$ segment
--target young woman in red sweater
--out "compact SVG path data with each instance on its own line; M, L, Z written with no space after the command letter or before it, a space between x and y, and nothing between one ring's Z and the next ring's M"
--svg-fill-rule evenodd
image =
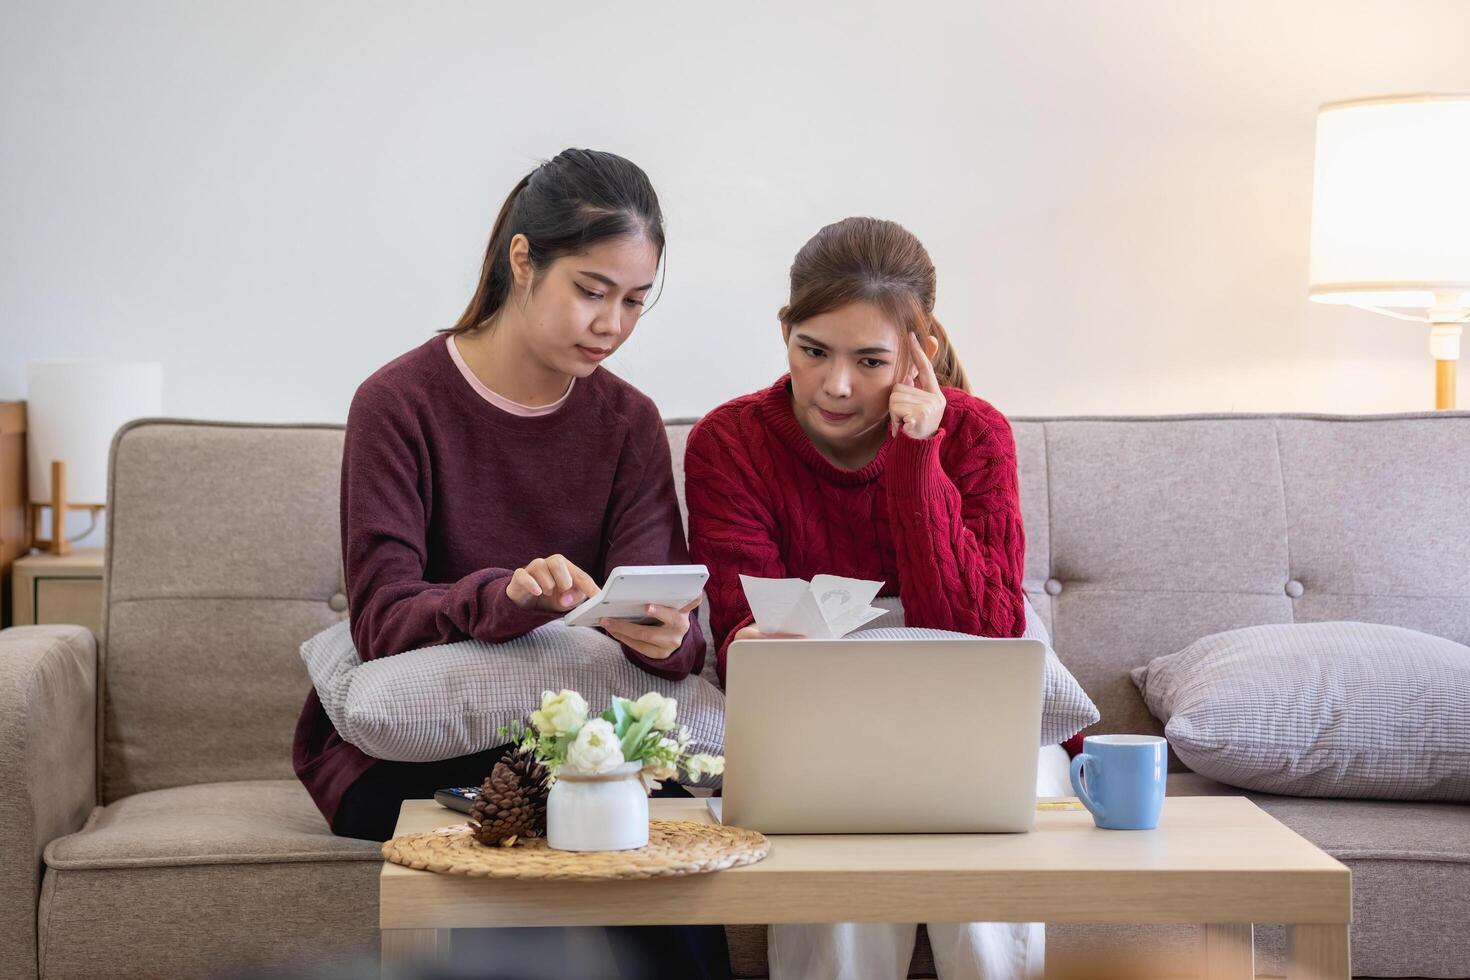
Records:
M1024 541L1014 442L1005 416L969 391L967 379L934 311L936 274L927 252L913 235L894 222L851 217L823 229L800 250L790 270L790 302L778 314L791 372L766 389L735 399L705 416L689 435L685 464L691 551L712 572L707 591L721 677L730 641L760 638L743 595L738 575L809 578L822 572L885 582L881 595L901 597L906 625L997 637L1019 636L1026 627L1022 583ZM915 925L773 926L769 944L771 978L900 978L907 975ZM1040 923L929 924L929 933L941 979L1039 977L1045 937ZM1046 795L1067 794L1066 751L1052 745L1043 750L1037 788Z
M514 187L495 221L475 294L457 324L377 371L356 391L347 420L341 488L342 543L352 635L364 661L469 637L495 643L519 636L558 617L591 593L612 566L687 562L664 425L652 400L599 366L632 334L654 282L664 244L661 210L643 170L613 153L569 149L532 171ZM336 834L378 840L391 836L403 799L430 798L439 787L481 784L506 747L428 764L376 760L340 738L312 690L297 724L294 768ZM729 978L728 952L721 927L609 929L620 977ZM702 669L706 645L690 610L650 606L656 625L603 623L631 662L653 675L677 680ZM557 930L525 930L514 941L501 931L494 960L505 976L565 976L565 934Z

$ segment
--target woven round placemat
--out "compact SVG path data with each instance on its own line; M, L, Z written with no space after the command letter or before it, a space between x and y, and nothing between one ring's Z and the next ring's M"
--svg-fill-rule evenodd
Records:
M383 844L382 853L385 860L415 869L467 876L532 880L592 880L633 879L700 874L756 863L769 853L769 841L760 833L727 826L689 821L651 820L648 846L634 850L581 852L551 850L544 839L524 840L509 848L491 847L477 843L467 826L396 837Z

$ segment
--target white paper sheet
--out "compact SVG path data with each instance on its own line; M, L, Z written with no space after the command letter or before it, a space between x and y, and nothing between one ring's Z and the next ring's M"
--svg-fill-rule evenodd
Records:
M758 629L765 633L782 633L806 638L825 639L839 638L884 615L884 610L869 605L882 588L882 582L827 575L817 575L809 582L800 578L774 579L741 575L740 579Z

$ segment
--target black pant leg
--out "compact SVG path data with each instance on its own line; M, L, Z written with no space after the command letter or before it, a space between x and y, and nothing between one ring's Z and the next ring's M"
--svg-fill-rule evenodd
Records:
M430 799L436 790L452 786L480 785L511 746L507 745L441 762L411 763L379 760L345 792L332 827L334 834L384 842L392 835L404 799ZM608 939L619 980L729 980L731 974L724 926L651 926L647 927L608 927ZM489 929L500 966L494 977L560 976L565 964L566 935L556 928ZM655 797L690 797L687 789L668 781Z
M729 980L731 972L726 931L721 925L628 927L609 927L608 937L622 980ZM667 798L687 798L693 795L677 783L666 782L653 796Z
M432 799L434 791L453 786L479 786L494 768L496 762L511 749L510 744L447 760L420 763L378 760L346 790L340 803L331 828L336 835L384 842L394 833L402 802L409 799Z
M344 794L332 826L334 834L384 842L394 833L403 801L410 799L431 799L437 790L454 786L480 786L511 745L507 745L464 756L433 762L376 761ZM458 939L459 948L472 957L480 946L489 946L474 973L482 980L553 980L566 976L566 938L561 929L503 928L475 931L486 935ZM472 931L454 930L456 937Z

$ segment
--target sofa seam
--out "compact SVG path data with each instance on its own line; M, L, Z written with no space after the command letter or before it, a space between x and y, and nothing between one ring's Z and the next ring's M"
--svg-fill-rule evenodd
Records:
M81 863L48 865L48 869L71 872L116 871L157 868L250 866L271 865L291 866L308 864L384 862L380 850L356 855L349 854L315 855L303 853L295 856L284 856L278 855L260 859L251 859L218 855L205 855L185 861L157 861L145 858L114 860L104 864L85 864Z
M1281 446L1280 424L1279 419L1272 419L1272 425L1278 470L1281 499L1283 510L1283 539L1286 557L1286 571L1288 582L1296 581L1294 564L1292 560L1290 542L1290 515L1283 458ZM1295 596L1291 596L1293 601L1288 606L1291 624L1296 622Z
M1460 854L1446 854L1434 852L1406 851L1401 852L1368 850L1357 852L1350 850L1333 850L1323 847L1323 851L1336 859L1355 861L1414 861L1441 864L1470 864L1470 853Z
M46 946L44 950L39 942L40 934L40 918L37 919L36 974L38 978L43 977L42 965L49 954L49 948L55 933L51 920L55 907L59 904L58 900L62 882L58 879L53 885L51 899L47 904L46 911ZM43 872L42 883L44 887L44 878L50 873L51 868L43 863Z
M1151 587L1128 588L1101 586L1074 579L1068 586L1068 591L1129 594L1178 594L1236 596L1260 596L1275 597L1282 594L1276 589L1262 591L1241 589L1222 589L1218 590ZM1434 599L1457 599L1470 600L1470 594L1381 593L1377 592L1363 593L1322 591L1315 591L1314 596L1369 598Z
M1055 552L1053 541L1054 520L1051 511L1051 434L1046 422L1041 422L1041 478L1047 481L1047 578L1048 582L1056 576L1052 565ZM1057 617L1057 611L1054 607L1050 614L1054 624Z

